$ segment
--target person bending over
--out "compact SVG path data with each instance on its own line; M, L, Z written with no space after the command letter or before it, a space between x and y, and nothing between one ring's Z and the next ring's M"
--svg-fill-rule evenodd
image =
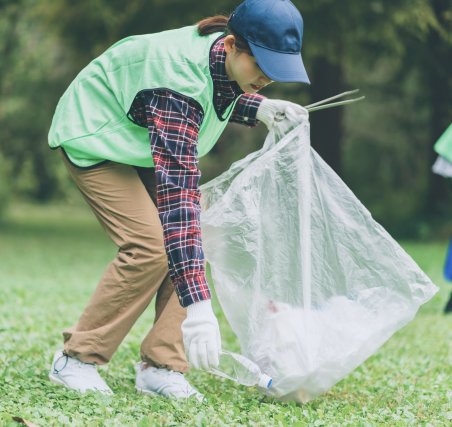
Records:
M117 255L106 268L94 293L76 325L64 330L64 350L56 350L49 375L51 381L83 392L89 389L112 393L97 371L96 365L107 364L126 335L156 294L156 312L154 325L142 343L136 383L139 392L170 397L202 397L183 377L191 367L207 370L218 365L221 346L219 326L211 305L211 295L205 274L200 225L200 202L198 158L206 154L216 142L229 121L253 127L262 121L270 128L276 113L283 113L288 107L305 114L304 108L286 101L265 99L258 91L273 82L309 82L300 54L303 28L302 16L289 0L247 0L229 17L217 16L205 19L196 25L155 34L128 37L119 41L80 72L59 101L49 134L50 148L58 149L71 178L90 206L107 235L119 248Z

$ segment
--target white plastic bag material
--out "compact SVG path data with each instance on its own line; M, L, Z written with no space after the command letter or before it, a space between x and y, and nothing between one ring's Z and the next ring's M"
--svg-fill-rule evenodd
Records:
M206 260L210 263L215 290L225 314L241 345L242 354L257 364L263 372L273 378L271 388L259 391L283 401L306 402L322 394L352 371L370 356L398 330L412 320L420 305L429 300L438 290L412 259L371 216L351 191L311 147L308 117L289 112L286 119L271 130L262 149L233 164L231 169L202 187L202 211L201 218L203 245Z

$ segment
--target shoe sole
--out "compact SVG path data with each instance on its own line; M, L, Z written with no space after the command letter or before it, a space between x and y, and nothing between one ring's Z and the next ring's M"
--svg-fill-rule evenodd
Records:
M65 383L61 380L55 377L51 374L49 374L49 376L50 382L69 388L66 383Z
M155 392L145 389L140 388L136 386L135 387L136 389L138 394L144 394L154 396L159 396L159 394Z
M49 374L49 376L50 382L51 382L58 385L63 386L69 389L70 390L74 390L76 389L71 389L65 382L55 377L51 374ZM103 394L114 395L113 391L109 390L97 390L96 388L96 391L100 391Z
M152 396L156 396L165 397L163 396L158 394L158 393L148 390L140 388L139 389L136 385L135 387L136 389L138 394L144 394ZM203 396L201 400L197 398L197 400L201 402L205 401L207 402L206 398L205 399ZM171 397L171 399L172 399L176 397Z

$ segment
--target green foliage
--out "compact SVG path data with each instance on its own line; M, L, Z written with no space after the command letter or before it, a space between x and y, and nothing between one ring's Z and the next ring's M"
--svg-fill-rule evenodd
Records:
M47 142L47 135L56 105L64 89L69 82L67 71L70 67L66 53L61 50L57 39L51 37L40 25L40 17L36 16L33 9L36 2L32 0L22 0L18 2L8 1L0 3L0 152L9 169L9 188L12 193L30 196L39 200L47 200L55 195L58 185L55 174L55 156L51 156Z
M150 327L155 313L152 305L145 311L124 341L109 364L98 369L116 394L112 397L89 392L83 395L51 384L47 377L54 350L62 346L62 331L76 322L106 265L116 255L116 248L108 240L87 208L67 208L14 205L0 231L0 278L0 427L12 426L11 416L19 416L41 426L217 426L365 426L448 425L452 417L452 371L450 319L441 313L450 290L442 278L441 270L447 243L403 243L404 247L437 285L444 285L440 292L420 310L414 321L397 333L373 356L324 395L305 405L293 402L279 403L265 397L255 390L203 372L191 371L187 378L207 397L207 402L200 405L196 400L176 401L136 394L134 364L138 360L141 341ZM238 343L215 298L214 308L219 318L224 348L239 351Z
M432 180L430 169L434 159L432 147L441 132L450 124L452 113L452 71L449 59L452 40L452 0L384 0L364 2L357 0L318 0L309 2L293 0L303 15L305 25L302 54L313 85L275 83L262 92L269 97L285 99L305 105L318 100L319 87L330 92L359 88L366 97L365 102L343 108L342 119L333 124L327 112L315 112L317 124L313 121L313 141L320 127L331 127L331 137L316 143L324 146L327 153L331 147L337 148L341 176L377 219L395 231L409 221L416 222L435 211L439 202L447 201L447 194L442 190L432 199L433 189L439 183ZM205 17L217 14L227 15L239 4L225 0L188 2L184 0L81 0L74 2L63 0L1 0L0 5L0 151L9 170L7 191L15 197L25 196L42 201L68 196L68 177L60 172L60 158L47 147L47 134L58 99L79 71L90 61L118 40L129 35L156 32L192 24ZM225 170L235 161L261 146L267 131L262 124L254 130L229 124L220 141L208 155L201 159L202 182L206 182ZM330 70L325 76L318 70L319 58L326 59ZM329 88L329 80L338 73L338 88Z

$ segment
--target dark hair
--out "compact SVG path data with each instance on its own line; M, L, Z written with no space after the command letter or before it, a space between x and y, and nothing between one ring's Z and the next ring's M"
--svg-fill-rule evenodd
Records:
M218 32L222 32L226 35L233 35L235 38L236 50L240 53L245 53L250 56L254 56L249 45L248 41L240 35L228 24L229 18L225 16L221 15L211 17L207 18L197 23L198 27L197 29L200 36L206 36Z

